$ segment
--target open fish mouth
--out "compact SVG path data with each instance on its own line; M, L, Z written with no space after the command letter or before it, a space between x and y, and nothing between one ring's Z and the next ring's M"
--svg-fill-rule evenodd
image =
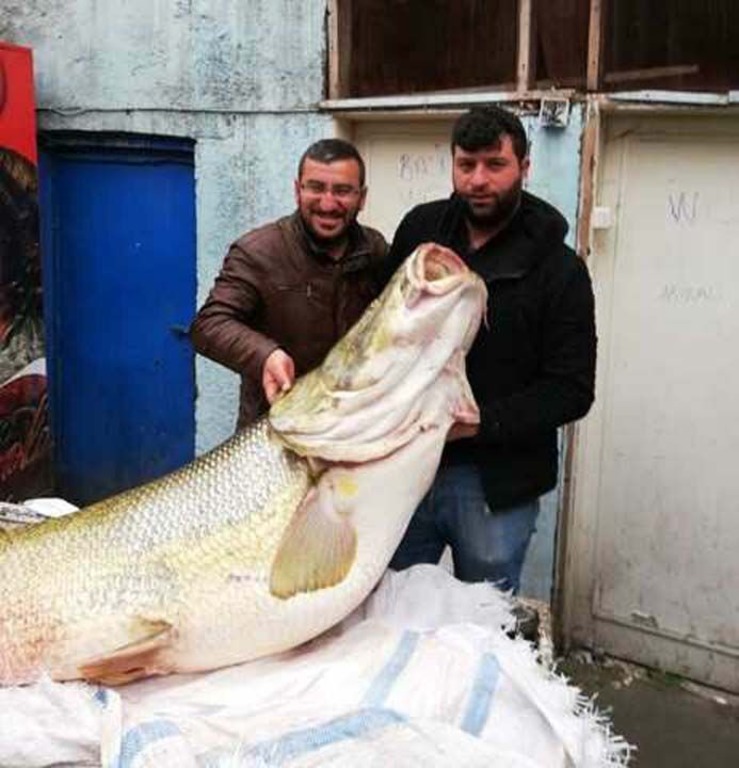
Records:
M446 278L466 273L469 269L459 256L451 250L433 243L428 243L420 247L419 257L409 263L410 279L432 292L436 292L446 284L442 283Z

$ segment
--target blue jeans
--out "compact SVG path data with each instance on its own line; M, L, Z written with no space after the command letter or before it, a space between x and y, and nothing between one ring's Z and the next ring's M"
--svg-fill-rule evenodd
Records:
M451 547L455 577L467 582L491 581L505 590L518 591L525 554L534 531L539 509L539 498L508 508L491 511L486 503L479 471L475 465L453 465L440 467L433 485L416 510L403 538L390 563L390 568L402 570L418 563L438 563L447 544Z

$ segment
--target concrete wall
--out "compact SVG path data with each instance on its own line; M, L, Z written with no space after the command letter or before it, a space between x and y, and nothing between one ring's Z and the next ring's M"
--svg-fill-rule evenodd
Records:
M198 303L203 299L230 242L248 228L293 209L292 183L298 158L307 144L334 131L331 117L318 114L316 105L323 96L325 63L325 0L105 0L6 0L0 19L0 39L33 48L40 130L128 131L144 134L190 137L196 140ZM213 446L232 431L236 415L237 377L204 359L197 359L197 452Z

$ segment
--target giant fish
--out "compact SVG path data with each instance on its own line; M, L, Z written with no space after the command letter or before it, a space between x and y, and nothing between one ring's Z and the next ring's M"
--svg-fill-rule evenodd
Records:
M56 680L83 679L116 686L149 675L209 670L293 648L332 627L361 603L380 579L414 511L434 477L448 432L453 423L477 424L479 414L465 374L464 360L486 309L485 285L453 252L431 243L419 247L399 268L383 292L316 370L299 379L272 407L268 416L175 472L62 517L20 529L0 530L0 684L25 684L47 675Z

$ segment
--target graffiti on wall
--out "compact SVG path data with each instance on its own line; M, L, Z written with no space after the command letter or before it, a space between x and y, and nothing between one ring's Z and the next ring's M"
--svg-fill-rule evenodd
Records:
M0 500L15 501L49 491L51 483L51 445L49 436L42 308L38 204L38 184L32 62L30 49L0 43Z

